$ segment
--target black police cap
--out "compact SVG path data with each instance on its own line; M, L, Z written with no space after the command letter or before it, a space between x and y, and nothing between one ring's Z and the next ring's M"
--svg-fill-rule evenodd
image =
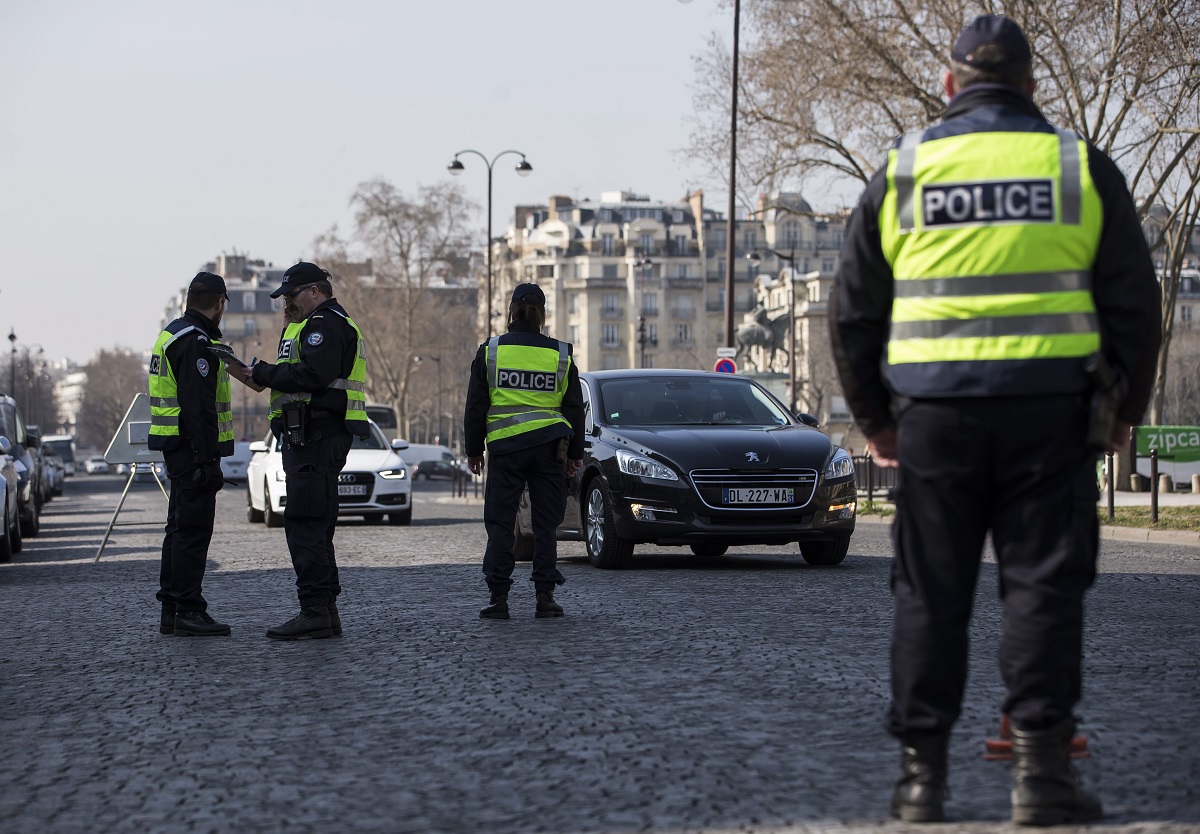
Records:
M326 281L331 280L331 275L325 270L314 263L308 262L299 262L285 271L283 281L280 287L271 293L270 297L275 298L289 293L319 281Z
M533 304L541 306L545 306L546 300L544 293L540 287L535 284L529 283L521 283L514 290L511 299L511 303L520 303Z
M201 271L195 275L188 288L189 292L193 292L215 294L219 294L228 299L227 289L223 278L217 274Z
M987 14L976 17L960 34L951 49L951 56L954 61L981 69L998 69L1032 63L1031 47L1023 31L1011 18L996 14ZM983 46L993 47L985 59L976 53Z

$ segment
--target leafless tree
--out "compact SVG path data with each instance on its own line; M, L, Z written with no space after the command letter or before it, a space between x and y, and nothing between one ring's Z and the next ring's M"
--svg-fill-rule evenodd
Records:
M84 369L87 375L77 420L77 442L80 447L106 448L137 394L146 392L148 383L147 370L140 357L129 351L115 348L99 351Z

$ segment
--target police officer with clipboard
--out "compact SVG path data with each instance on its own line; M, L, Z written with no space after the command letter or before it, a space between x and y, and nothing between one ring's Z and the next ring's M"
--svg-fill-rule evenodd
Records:
M472 365L465 412L465 442L469 470L477 475L483 471L485 443L488 457L484 517L488 540L482 568L490 591L490 604L479 613L485 619L509 619L508 596L514 566L514 524L522 490L528 485L535 542L532 574L536 595L536 618L564 616L552 593L565 580L556 567L557 552L556 529L564 517L567 480L582 468L584 415L582 393L570 345L543 335L546 296L536 284L525 283L515 287L509 308L508 332L481 345Z
M159 600L161 604L160 633L182 636L227 636L231 627L210 617L202 590L208 549L213 533L217 494L224 482L219 458L233 454L234 440L230 381L223 362L210 354L208 349L222 337L219 327L229 297L222 276L202 271L193 278L187 291L184 315L170 322L155 341L151 356L148 382L151 412L148 448L163 453L170 485L168 512L161 558Z
M301 262L289 268L272 298L284 296L291 321L281 336L277 363L255 362L252 368L231 363L229 372L247 383L271 388L271 427L283 445L283 464L287 480L287 502L284 508L285 533L296 577L301 613L283 625L267 630L268 638L282 640L313 639L340 635L342 631L336 600L341 590L333 542L338 512L337 480L355 436L368 437L369 426L365 410L366 349L360 329L333 296L330 274L312 262Z
M967 677L968 629L982 549L989 532L997 555L1004 614L999 654L1013 736L1012 818L1016 823L1042 825L1091 821L1101 817L1101 803L1081 787L1070 761L1075 706L1081 697L1083 600L1096 575L1098 544L1096 461L1098 453L1123 446L1149 400L1161 332L1157 280L1131 196L1114 162L1071 132L1050 125L1033 102L1032 48L1018 25L1002 15L981 15L954 42L943 88L950 100L942 123L897 140L885 167L873 177L848 225L829 315L834 352L844 392L878 465L898 466L893 569L892 702L885 726L902 746L901 775L892 794L891 813L910 822L943 819L949 735L959 715Z

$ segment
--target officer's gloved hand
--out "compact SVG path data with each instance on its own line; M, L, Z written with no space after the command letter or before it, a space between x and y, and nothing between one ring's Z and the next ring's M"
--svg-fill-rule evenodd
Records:
M219 460L196 464L197 465L191 476L192 484L196 487L218 492L224 486L224 479Z

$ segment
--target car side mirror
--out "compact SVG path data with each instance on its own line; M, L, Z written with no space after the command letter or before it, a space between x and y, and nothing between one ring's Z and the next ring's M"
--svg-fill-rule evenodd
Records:
M267 452L268 448L266 442L261 440L251 442L248 447L248 450L253 453L262 452Z
M26 445L31 448L36 448L40 446L40 440L41 438L40 429L35 426L26 426Z
M402 438L396 438L391 441L391 448L398 451L409 448L409 444L407 440Z
M815 428L819 426L820 424L819 420L814 416L805 412L798 412L795 416L801 423L807 426Z
M0 454L9 455L12 449L12 445L6 436L0 435Z

